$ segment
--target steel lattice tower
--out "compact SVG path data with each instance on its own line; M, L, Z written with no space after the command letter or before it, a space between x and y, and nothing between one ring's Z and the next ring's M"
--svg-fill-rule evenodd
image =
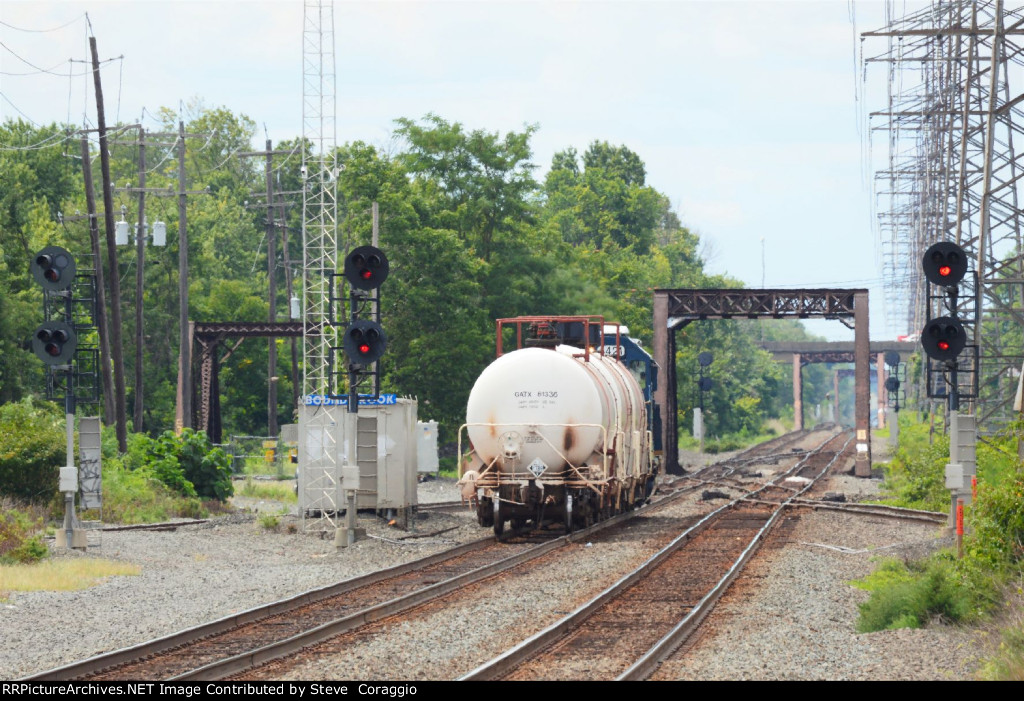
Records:
M336 343L330 323L332 275L337 270L336 109L333 5L330 1L306 0L304 7L303 44L303 231L303 396L325 396L330 394L331 349ZM305 420L300 420L300 460L309 513L319 516L313 524L306 522L306 530L324 530L335 525L332 521L338 510L338 471L336 442L328 412L321 411Z
M1021 8L1007 9L1001 0L976 1L960 0L934 3L924 9L896 18L892 2L886 2L887 28L862 34L862 40L881 36L888 40L884 52L864 60L866 77L869 63L884 63L888 69L888 106L871 114L872 130L888 134L888 164L876 174L876 196L888 311L905 310L907 330L916 332L924 326L925 317L946 314L939 299L930 299L921 268L921 257L930 244L948 239L961 245L971 258L979 284L962 285L960 307L973 342L979 345L981 362L961 379L971 385L977 372L979 421L994 419L995 425L1008 420L1024 354L1021 337L1024 326L1024 263L1017 189L1023 171L1015 153L1014 137L1024 126L1021 86L1024 70L1024 20Z

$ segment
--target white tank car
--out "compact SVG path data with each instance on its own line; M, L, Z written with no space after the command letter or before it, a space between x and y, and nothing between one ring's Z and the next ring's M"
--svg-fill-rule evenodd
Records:
M463 479L467 495L474 494L480 502L491 502L493 516L486 507L479 510L481 525L493 525L499 534L507 517L515 526L532 519L536 524L561 514L568 528L573 528L574 497L576 526L636 505L648 496L653 480L643 392L630 372L616 359L568 345L553 348L524 348L503 354L481 373L468 397L466 429L473 451Z

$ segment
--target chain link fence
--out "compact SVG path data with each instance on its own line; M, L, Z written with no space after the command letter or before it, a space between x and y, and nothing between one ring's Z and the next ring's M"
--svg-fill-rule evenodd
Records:
M232 457L232 472L237 475L263 476L280 479L290 479L295 477L297 454L297 444L270 437L258 436L242 436L234 435L229 437L229 442L220 446Z

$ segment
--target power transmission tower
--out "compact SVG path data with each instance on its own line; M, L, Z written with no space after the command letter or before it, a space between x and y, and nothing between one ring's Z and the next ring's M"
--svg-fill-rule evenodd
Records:
M883 250L887 308L905 308L908 330L921 330L926 317L942 316L949 301L929 296L920 268L923 251L938 241L952 241L963 247L972 261L977 283L965 285L958 304L972 316L965 325L973 346L978 345L978 362L965 360L969 371L960 374L963 395L977 394L979 424L991 419L997 424L1007 421L1024 355L1016 331L1024 325L1024 261L1017 181L1024 173L1015 153L1014 139L1024 125L1022 85L1012 85L1024 63L1024 14L1019 7L1007 10L1002 0L935 2L923 9L897 17L892 1L886 3L887 27L862 34L862 41L878 37L888 41L882 53L864 59L865 67L878 62L888 69L888 105L871 115L873 130L887 134L888 164L876 174L879 232Z
M303 233L302 294L303 314L303 396L324 397L331 393L330 380L334 334L330 328L332 277L337 270L336 113L333 4L329 1L306 0L304 6L303 45L303 149L302 157L303 193ZM306 530L327 530L337 527L333 520L339 511L337 449L329 412L322 411L305 421L300 414L300 466L303 488L310 497L305 513L319 515L315 522L304 521Z

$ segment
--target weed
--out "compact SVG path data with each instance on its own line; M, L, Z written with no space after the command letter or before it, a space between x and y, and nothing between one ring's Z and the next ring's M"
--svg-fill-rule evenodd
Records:
M290 483L259 481L254 480L250 477L243 482L239 492L241 496L270 501L277 501L287 503L297 503L297 496Z
M141 571L138 566L126 563L96 558L54 559L31 564L0 565L0 591L6 592L19 591L62 591L83 589L94 585L111 576L123 576L138 575Z
M258 522L261 528L265 530L276 531L280 524L280 516L276 514L267 514L265 513L258 516Z

